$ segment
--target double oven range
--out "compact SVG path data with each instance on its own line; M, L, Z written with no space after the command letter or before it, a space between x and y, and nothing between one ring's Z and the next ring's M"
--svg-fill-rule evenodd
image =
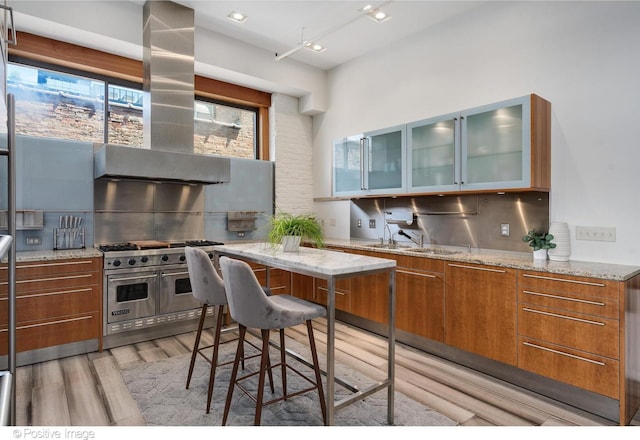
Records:
M185 331L196 325L201 312L201 304L193 298L184 250L185 246L198 246L207 252L212 260L215 246L223 243L205 240L192 240L183 242L137 242L110 244L98 246L104 255L103 304L103 346L107 348L155 337L161 337L176 326L188 327Z

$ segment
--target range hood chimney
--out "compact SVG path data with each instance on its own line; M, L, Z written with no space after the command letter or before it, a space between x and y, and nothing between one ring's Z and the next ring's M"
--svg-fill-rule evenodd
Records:
M193 154L194 130L194 13L192 9L167 1L149 1L143 5L143 65L144 71L143 132L144 148L127 147L109 144L100 146L95 152L94 173L96 178L109 177L204 183L220 183L230 181L230 159L209 155Z

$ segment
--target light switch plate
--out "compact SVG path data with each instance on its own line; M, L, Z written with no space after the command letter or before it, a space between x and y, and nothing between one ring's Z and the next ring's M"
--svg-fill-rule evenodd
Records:
M369 228L376 228L376 220L374 219L370 219L369 222Z

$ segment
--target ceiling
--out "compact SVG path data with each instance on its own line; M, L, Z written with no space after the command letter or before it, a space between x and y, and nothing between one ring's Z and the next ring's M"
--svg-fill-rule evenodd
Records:
M328 70L372 51L403 39L480 5L482 1L394 1L378 2L332 0L328 1L299 0L295 1L178 1L174 2L194 9L196 25L263 49L273 52L274 57L293 52L278 61L295 60L321 69ZM377 23L358 10L369 4L378 7L391 15L391 19L383 23ZM322 44L328 49L321 53L315 53L310 50L298 47L303 40ZM226 17L232 11L238 11L249 17L243 24L234 23ZM134 3L145 4L139 0Z

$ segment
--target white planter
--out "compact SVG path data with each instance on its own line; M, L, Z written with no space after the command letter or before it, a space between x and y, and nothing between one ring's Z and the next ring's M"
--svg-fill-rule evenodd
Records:
M547 260L547 249L540 249L538 250L534 250L533 252L533 256L534 260Z
M288 252L295 252L299 251L299 249L301 238L300 236L284 236L281 241L282 245L283 251Z

